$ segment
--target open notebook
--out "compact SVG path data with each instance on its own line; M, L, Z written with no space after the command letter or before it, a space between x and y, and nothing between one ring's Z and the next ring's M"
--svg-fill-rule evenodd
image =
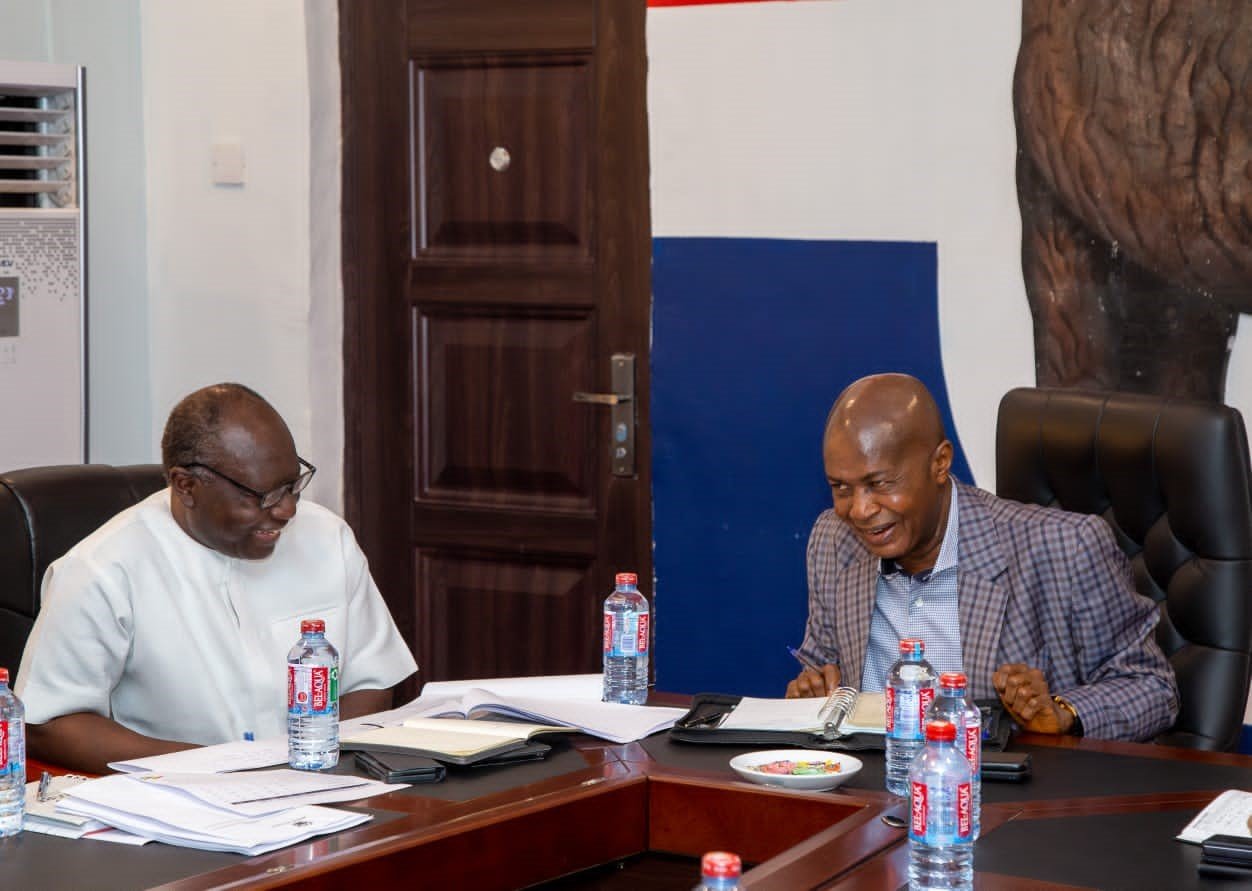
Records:
M849 687L838 687L825 698L773 699L743 698L717 726L722 730L796 731L824 734L831 736L859 733L885 734L885 703L883 692L861 692Z
M340 745L342 750L382 753L402 753L422 755L440 761L461 765L468 765L525 747L536 734L574 732L574 728L560 726L455 718L409 718L400 725L353 733L341 738Z
M600 702L596 700L553 698L520 695L511 693L502 695L488 689L469 689L460 694L459 698L449 699L417 712L414 717L449 718L476 718L489 715L558 726L579 731L617 743L630 742L669 728L684 714L684 709Z

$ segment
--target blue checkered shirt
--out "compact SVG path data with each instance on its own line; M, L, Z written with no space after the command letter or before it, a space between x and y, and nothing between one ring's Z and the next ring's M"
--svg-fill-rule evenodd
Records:
M862 677L862 690L883 691L892 664L899 658L899 640L906 638L921 638L925 643L925 656L936 672L963 671L959 626L957 576L959 529L958 499L954 488L949 484L950 502L944 538L934 567L911 576L891 561L883 561L877 580L876 595Z

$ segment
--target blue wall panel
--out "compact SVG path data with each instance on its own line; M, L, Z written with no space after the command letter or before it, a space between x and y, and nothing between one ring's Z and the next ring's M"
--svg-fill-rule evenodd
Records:
M971 478L951 421L940 353L937 304L937 251L934 243L822 241L722 238L655 238L653 266L652 428L653 432L656 660L658 688L678 692L716 691L778 696L798 668L783 646L801 641L807 608L804 554L811 522L830 503L821 463L820 438L829 406L842 388L865 373L907 371L927 383L938 401L956 449L954 473L965 482Z

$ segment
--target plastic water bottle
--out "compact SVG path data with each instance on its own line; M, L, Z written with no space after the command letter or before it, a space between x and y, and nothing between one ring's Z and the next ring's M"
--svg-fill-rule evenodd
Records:
M24 708L21 702L8 688L9 674L7 669L0 667L0 837L15 835L21 831L23 822L25 798L25 743Z
M980 836L981 770L981 711L966 699L967 676L960 672L944 672L939 675L937 695L926 716L926 721L947 721L957 726L957 746L965 757L971 771L973 840Z
M945 720L927 723L925 748L915 761L910 772L909 891L929 891L937 889L973 889L972 793L970 767L956 745L957 727Z
M935 674L929 662L924 659L924 642L917 638L905 638L899 642L900 659L891 667L885 692L886 746L886 788L891 793L903 797L908 795L908 776L913 760L924 745L923 719L935 695Z
M288 737L290 766L297 769L318 770L334 767L339 760L338 717L338 684L339 662L338 651L325 639L325 622L319 619L301 621L301 637L288 654Z
M647 700L650 627L650 613L648 601L637 589L637 576L633 573L618 573L615 578L616 588L605 600L603 615L603 701L632 704L642 704Z
M739 891L742 867L741 859L737 854L721 851L714 851L704 854L701 862L702 880L692 891Z

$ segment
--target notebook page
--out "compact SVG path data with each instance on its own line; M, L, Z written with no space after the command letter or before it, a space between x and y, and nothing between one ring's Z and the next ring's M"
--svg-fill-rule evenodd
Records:
M719 729L818 732L824 731L824 721L819 717L825 702L825 698L806 698L788 699L744 697L719 725Z

